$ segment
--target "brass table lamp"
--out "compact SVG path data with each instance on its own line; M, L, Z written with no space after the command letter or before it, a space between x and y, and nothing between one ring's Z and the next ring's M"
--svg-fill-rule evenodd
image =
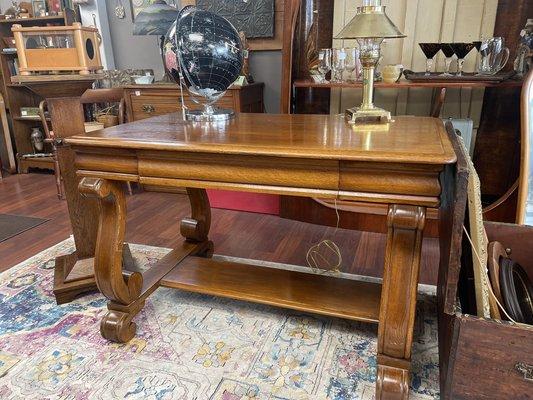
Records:
M335 39L356 39L360 47L360 58L363 69L363 102L360 107L357 107L346 110L345 114L347 121L351 123L364 122L382 122L386 123L391 121L391 113L383 109L376 107L373 102L374 72L380 57L381 44L385 38L404 38L405 36L388 17L385 13L385 6L381 6L381 0L364 0L365 5L357 8L357 14L339 34Z

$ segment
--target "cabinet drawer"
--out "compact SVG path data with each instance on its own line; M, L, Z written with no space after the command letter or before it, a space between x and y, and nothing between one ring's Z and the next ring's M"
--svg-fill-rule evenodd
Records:
M178 97L174 98L170 97L165 99L147 96L132 97L132 107L134 116L134 120L138 120L179 111L181 108Z
M447 380L446 399L461 400L506 400L510 399L517 400L533 399L533 327L519 326L463 315L459 315L455 320L454 338L451 351L450 373Z
M178 92L177 94L163 96L154 94L131 95L131 100L133 115L133 120L139 120L155 116L176 112L181 110L181 99ZM216 107L234 109L233 94L227 94L216 103ZM188 95L184 96L186 106L193 110L202 108L201 106L193 102Z

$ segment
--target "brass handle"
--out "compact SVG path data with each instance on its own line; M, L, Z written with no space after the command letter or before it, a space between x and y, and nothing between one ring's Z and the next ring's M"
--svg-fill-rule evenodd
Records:
M524 363L518 363L515 365L515 369L521 374L523 374L523 379L530 382L533 382L533 365L529 365Z
M149 104L146 104L142 106L142 110L143 112L151 114L151 113L155 112L155 107L153 105Z

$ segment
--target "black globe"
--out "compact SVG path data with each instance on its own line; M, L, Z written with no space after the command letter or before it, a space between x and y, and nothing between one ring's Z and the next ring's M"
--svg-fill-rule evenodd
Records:
M167 48L176 55L181 66L185 84L196 102L206 105L212 104L221 97L239 76L243 65L243 56L241 40L237 31L228 20L211 12L200 10L195 7L187 7L181 11L176 24L169 29ZM168 65L168 60L166 68L176 80L180 76L172 71L177 68L177 64ZM176 33L174 40L170 37L173 29Z

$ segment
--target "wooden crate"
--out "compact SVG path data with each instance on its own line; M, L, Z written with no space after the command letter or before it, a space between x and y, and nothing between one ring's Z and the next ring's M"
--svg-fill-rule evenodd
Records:
M35 73L53 73L76 72L82 75L86 75L96 72L101 72L103 68L99 48L101 40L97 28L83 27L80 22L69 26L41 27L23 27L17 24L13 25L12 30L15 39L19 63L19 75L31 75Z
M462 266L466 265L469 257L470 245L463 235L463 226L466 211L468 174L464 155L455 138L455 149L458 155L458 166L450 167L443 175L442 180L455 179L455 188L443 196L440 229L443 237L448 237L452 233L450 241L441 241L438 293L439 327L439 346L441 389L441 398L448 400L518 400L533 399L533 384L531 372L527 372L533 365L533 326L517 325L491 319L484 319L468 315L458 302L457 295L464 292L464 285L469 279ZM525 268L531 278L533 274L533 227L494 223L485 223L489 241L498 241L511 250L513 259Z

